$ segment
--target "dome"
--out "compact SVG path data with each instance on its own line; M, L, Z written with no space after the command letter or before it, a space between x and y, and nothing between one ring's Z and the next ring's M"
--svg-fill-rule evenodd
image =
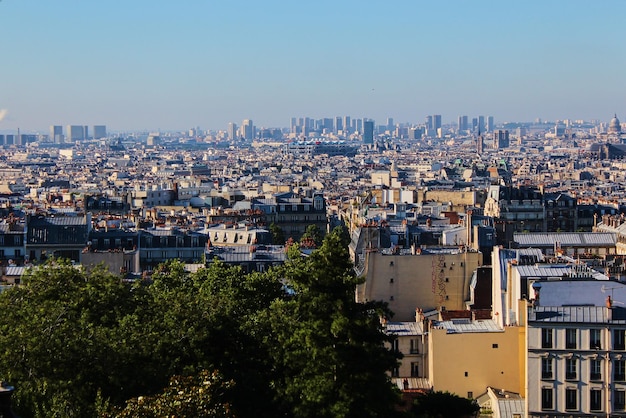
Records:
M619 120L616 115L611 120L609 124L608 132L611 133L620 133L621 131L621 125Z

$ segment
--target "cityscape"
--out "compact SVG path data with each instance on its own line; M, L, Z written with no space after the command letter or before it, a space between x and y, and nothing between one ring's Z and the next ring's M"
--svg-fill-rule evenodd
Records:
M0 1L0 32L5 60L0 87L0 418L162 417L427 418L445 417L510 418L626 417L626 86L623 81L626 2L613 0L596 4L581 0L511 4L488 2L327 2L282 4L271 0L263 2L85 2L70 0L39 4L8 0Z
M292 117L288 128L256 128L252 120L230 123L224 131L209 131L110 133L105 125L53 125L47 134L4 134L0 187L3 218L0 243L4 289L20 286L31 269L58 258L90 269L99 264L130 282L151 277L165 261L180 260L190 272L217 262L252 272L266 272L287 262L286 241L299 242L304 252L321 245L312 230L323 236L342 224L350 234L349 255L356 275L365 278L355 289L355 302L384 301L394 315L382 321L382 330L393 338L390 348L403 355L397 366L388 371L390 379L406 398L431 389L449 392L478 402L481 416L500 416L507 409L523 416L557 416L564 414L626 414L623 344L626 333L626 312L620 304L626 288L624 265L624 154L626 150L626 128L615 115L605 121L571 120L497 123L492 116L458 116L458 124L442 124L442 115L427 115L420 124L404 124L345 116L328 118Z

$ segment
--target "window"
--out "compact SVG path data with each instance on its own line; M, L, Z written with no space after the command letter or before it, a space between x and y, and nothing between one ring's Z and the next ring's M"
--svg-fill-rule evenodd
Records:
M613 333L613 349L616 350L620 350L622 351L626 349L625 336L625 331L623 330L614 330Z
M419 377L419 363L415 362L412 362L411 365L411 377Z
M577 406L577 390L572 388L567 388L565 394L565 408L568 410L574 410L578 409Z
M566 329L566 349L576 349L577 347L577 334L576 329Z
M626 410L626 391L622 390L615 390L613 395L614 403L613 408L614 406L614 410L618 411L622 411Z
M419 354L418 341L418 339L410 339L410 354Z
M553 408L553 389L551 388L542 388L541 393L541 408L544 410L552 410Z
M542 328L541 333L541 347L544 348L552 348L553 340L553 330L548 328Z
M626 380L626 360L614 360L613 365L613 380L622 382Z
M541 364L542 370L542 379L552 379L553 377L553 360L552 358L546 357L547 358L542 358Z
M598 381L602 380L602 360L598 359L592 359L590 362L590 380L594 380Z
M590 332L590 349L601 349L601 330L597 329L591 329Z
M597 389L591 389L590 394L590 410L595 411L600 411L602 408L602 394L601 390Z
M577 359L573 358L568 358L570 359L566 359L566 379L571 380L575 380L577 377Z

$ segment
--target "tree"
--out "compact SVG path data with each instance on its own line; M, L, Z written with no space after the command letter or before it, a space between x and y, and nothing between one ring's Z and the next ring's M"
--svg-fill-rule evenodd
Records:
M196 375L190 376L175 376L170 379L169 385L160 393L153 396L142 396L129 400L123 409L114 408L113 412L107 411L101 412L101 418L149 418L172 417L221 418L230 418L235 417L231 404L225 401L228 397L228 393L235 384L231 381L227 381L216 371L211 373L205 370Z
M362 279L355 277L341 230L335 230L324 239L322 246L307 258L292 256L284 267L277 272L294 290L293 298L274 301L269 313L272 330L268 337L268 343L276 348L271 352L278 371L274 384L281 410L285 416L304 417L370 417L391 416L395 414L394 406L398 399L398 394L391 384L386 372L397 364L397 356L383 345L389 339L382 331L378 315L390 314L383 303L360 304L355 302L355 287Z
M475 417L480 408L476 402L470 399L464 398L448 392L434 391L422 395L416 398L412 411L413 415L417 418L440 418L453 417L466 418Z
M272 222L269 227L269 229L272 235L272 243L276 245L283 245L286 241L284 233L282 229L276 224Z
M300 240L301 243L305 242L308 240L312 241L315 245L315 247L319 247L322 244L323 236L322 232L318 226L314 224L312 224L307 227L305 232L302 236Z

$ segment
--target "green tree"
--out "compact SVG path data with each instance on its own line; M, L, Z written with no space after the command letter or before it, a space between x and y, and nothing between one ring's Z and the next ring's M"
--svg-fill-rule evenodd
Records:
M283 245L286 241L285 236L283 231L278 225L273 222L269 225L269 229L272 235L272 240L273 244L278 245Z
M415 400L412 410L413 415L417 418L442 418L453 417L466 418L475 417L480 409L477 403L473 400L461 397L457 395L448 392L434 391L420 396Z
M216 418L232 418L236 416L233 411L231 405L225 401L228 397L228 393L235 384L231 381L225 381L218 372L210 373L204 370L196 375L190 376L175 376L170 379L169 385L160 393L153 396L142 396L129 400L123 409L115 409L111 412L107 411L101 413L101 418L150 418L173 417Z
M305 232L302 236L300 240L301 244L307 240L310 240L314 242L316 247L319 247L322 243L323 238L323 234L320 228L316 224L312 224L307 227Z
M292 255L285 266L277 272L295 291L291 299L276 300L269 311L272 332L268 334L268 344L276 348L271 351L278 371L275 383L277 399L281 401L280 408L285 416L304 417L368 417L393 416L398 394L391 384L386 372L396 365L397 359L394 353L385 348L384 344L388 339L381 329L379 315L389 315L385 305L378 303L359 304L355 302L355 287L362 279L355 277L341 230L335 230L324 239L322 246L307 258Z

